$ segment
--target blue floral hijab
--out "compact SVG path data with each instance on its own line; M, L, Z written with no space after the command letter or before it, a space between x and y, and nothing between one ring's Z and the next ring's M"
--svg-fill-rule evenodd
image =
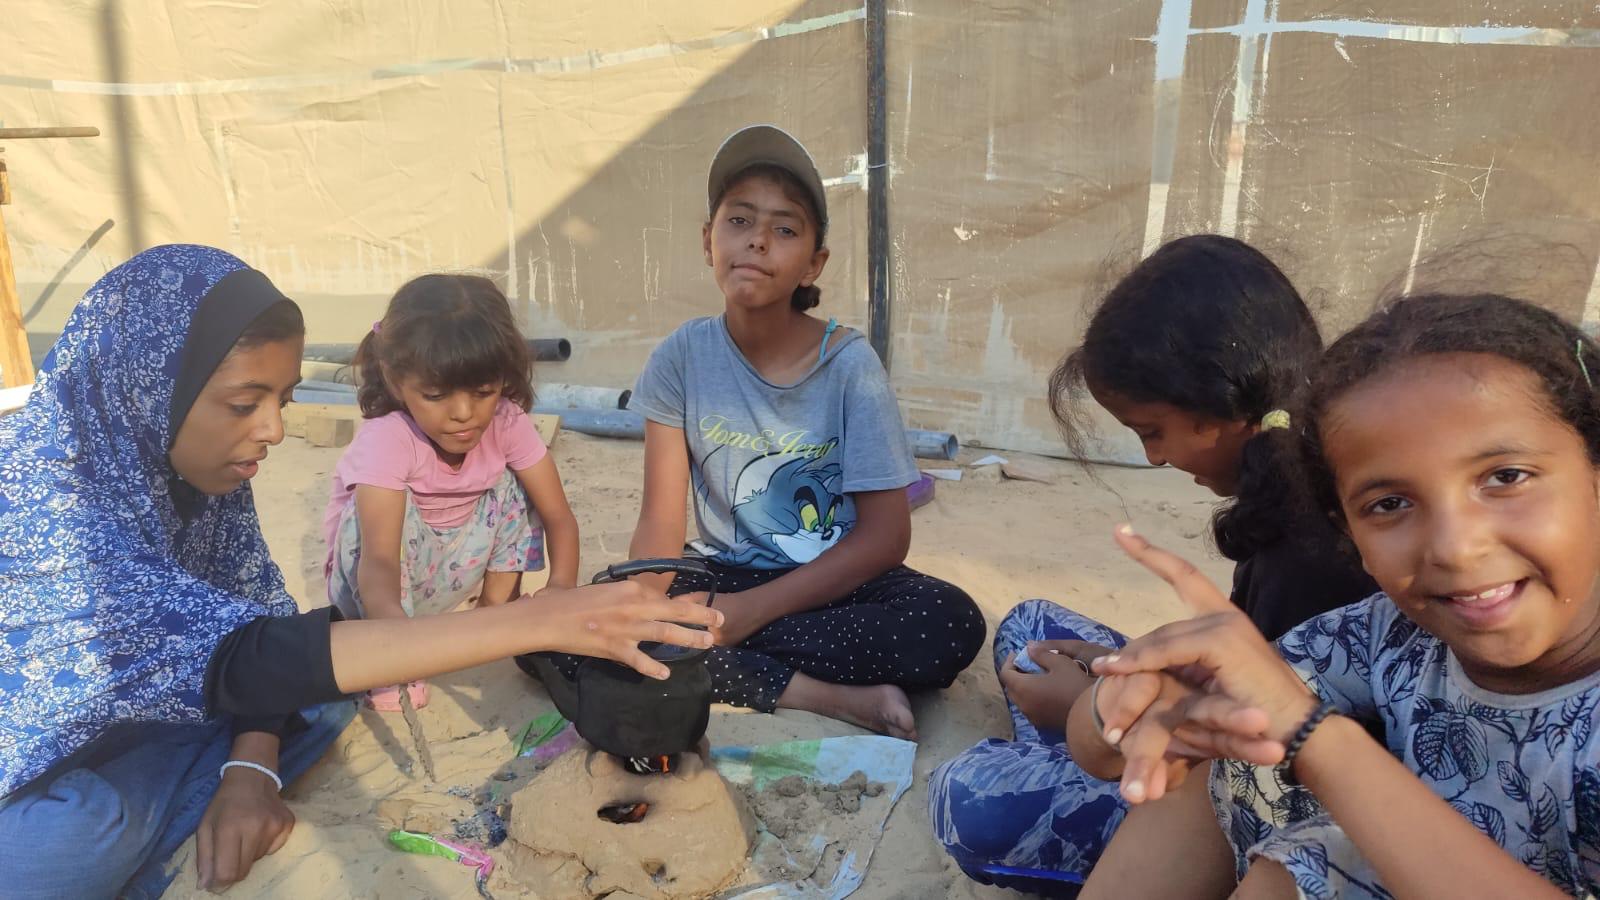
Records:
M242 302L224 290L207 296L222 278L247 267L237 258L213 248L174 244L145 251L105 275L86 293L48 356L25 408L0 420L0 798L27 784L120 722L195 722L207 717L203 686L209 659L223 637L258 617L296 612L263 539L248 483L224 497L206 497L178 482L167 455L180 421L172 421L174 388L184 370L185 340L203 299L213 320L215 305ZM222 355L212 348L202 353L213 372ZM181 515L173 491L193 494ZM229 348L248 320L226 340Z

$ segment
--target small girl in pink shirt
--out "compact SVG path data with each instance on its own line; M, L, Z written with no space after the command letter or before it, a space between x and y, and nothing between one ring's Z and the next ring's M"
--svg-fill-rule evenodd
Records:
M578 527L563 490L558 472L526 411L532 402L531 359L503 293L486 278L436 273L415 278L397 291L384 316L358 347L359 401L365 421L338 464L323 528L329 551L325 569L330 600L346 617L377 618L439 614L476 595L480 605L504 604L517 593L522 572L543 569L546 538L550 557L549 587L575 587L579 560ZM370 703L379 710L399 709L398 687L372 691ZM426 683L413 681L408 687L414 706L426 704Z

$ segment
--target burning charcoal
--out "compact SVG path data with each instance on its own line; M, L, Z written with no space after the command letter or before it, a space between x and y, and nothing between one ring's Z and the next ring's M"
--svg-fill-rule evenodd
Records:
M620 804L604 807L596 812L599 817L617 824L625 824L636 823L643 820L650 807L648 803L638 802L636 803Z

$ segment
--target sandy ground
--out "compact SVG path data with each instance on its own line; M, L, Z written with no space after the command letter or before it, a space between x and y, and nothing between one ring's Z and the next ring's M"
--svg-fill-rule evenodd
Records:
M982 606L991 629L1014 604L1031 597L1053 598L1130 633L1140 633L1179 614L1178 604L1158 581L1118 554L1108 535L1115 524L1127 518L1155 541L1184 552L1223 583L1230 566L1207 550L1203 535L1213 499L1178 471L1102 468L1103 486L1066 461L1029 458L1058 478L1053 485L1000 480L997 469L968 470L962 482L939 482L937 499L915 513L910 565L965 587ZM228 893L236 897L476 897L469 870L443 861L389 850L383 835L403 817L414 827L460 814L469 801L424 787L419 765L413 779L409 737L400 718L363 711L324 759L286 793L298 823L285 848L259 863L248 879ZM915 784L896 807L857 899L1020 896L976 885L957 870L929 835L925 785L930 769L985 736L1009 736L1010 727L987 652L946 691L912 698L921 734ZM510 740L527 721L552 707L542 690L506 660L435 680L431 704L420 713L442 784L478 788L511 754ZM315 448L293 437L273 452L254 488L268 540L295 596L306 608L324 604L320 522L338 450ZM553 448L583 530L582 572L624 559L640 496L642 443L599 439L563 432ZM720 707L713 710L709 738L717 744L749 744L860 733L855 727L801 712L764 715ZM188 846L178 856L184 870L167 897L192 896L194 872ZM987 451L963 451L965 462Z

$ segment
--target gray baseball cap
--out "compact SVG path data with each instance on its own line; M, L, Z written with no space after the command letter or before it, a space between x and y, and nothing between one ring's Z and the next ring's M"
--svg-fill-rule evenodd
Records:
M713 205L731 177L756 164L771 164L792 173L809 192L820 220L819 228L825 238L828 227L826 193L814 161L801 143L787 132L774 125L752 125L735 132L725 140L713 158L708 178L708 216L715 213Z

